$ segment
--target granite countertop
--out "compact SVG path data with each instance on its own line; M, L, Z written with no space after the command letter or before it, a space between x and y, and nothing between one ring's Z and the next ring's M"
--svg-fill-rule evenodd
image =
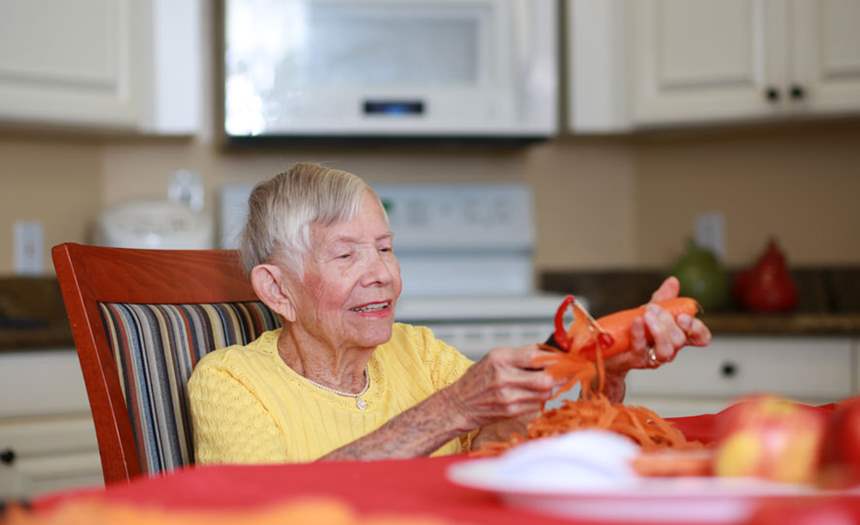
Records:
M725 313L705 314L700 316L714 334L778 335L813 335L832 336L845 335L849 336L860 335L860 312L852 313L800 313L784 315L769 315L738 312L739 313Z
M13 351L17 350L74 348L73 341L57 281L52 277L2 277L0 281L0 351Z
M0 352L7 351L38 349L58 349L75 348L67 319L52 321L39 328L12 328L0 327Z
M701 316L715 334L860 336L860 268L813 268L793 271L798 286L800 305L795 313L780 315L757 314L735 311L706 312ZM74 346L58 285L55 277L0 277L0 351L70 348ZM545 291L580 294L588 298L592 312L597 316L646 302L665 276L657 270L614 270L610 271L580 271L546 272L540 276L539 287Z

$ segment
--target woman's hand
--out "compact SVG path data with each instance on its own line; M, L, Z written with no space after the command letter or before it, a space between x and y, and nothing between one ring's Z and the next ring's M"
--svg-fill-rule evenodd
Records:
M461 378L390 420L374 431L323 456L320 460L363 460L404 458L430 454L448 441L465 433L492 423L500 423L478 434L473 445L484 439L497 440L515 430L523 431L529 415L534 416L550 396L556 384L548 372L532 368L532 360L543 353L535 344L518 348L495 348L479 362L471 366Z
M508 436L511 431L523 431L528 420L542 408L543 402L550 398L555 382L548 372L533 368L533 358L544 353L536 344L518 348L497 348L492 350L479 362L471 366L461 378L390 420L374 431L323 456L320 460L364 460L402 458L428 455L452 439L477 428L494 423L499 423L481 431L472 445L478 444L483 440L497 440Z
M461 431L468 431L504 419L539 411L543 405L551 396L553 389L557 384L550 374L541 369L533 369L533 362L536 357L545 353L536 344L517 348L497 348L492 350L482 359L474 365L457 381L441 391L446 397L452 411L451 417L457 417L462 426Z
M669 276L652 295L651 301L646 307L645 315L634 320L631 327L631 350L606 360L606 369L609 374L624 376L629 369L642 368L655 368L673 360L679 350L686 345L707 346L711 339L710 331L701 320L686 314L681 314L676 317L654 303L678 297L680 284L677 278ZM648 335L652 338L653 344L649 344Z

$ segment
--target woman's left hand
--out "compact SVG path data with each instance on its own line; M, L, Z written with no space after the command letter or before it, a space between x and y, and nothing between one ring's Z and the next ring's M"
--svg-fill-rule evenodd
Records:
M631 350L607 359L605 368L609 374L623 377L629 369L655 368L672 361L679 350L686 345L707 346L711 339L711 332L701 320L686 314L681 314L676 317L654 303L678 297L681 284L676 277L668 277L652 295L651 301L647 306L645 315L634 319L631 328ZM654 344L649 344L647 337L649 333Z

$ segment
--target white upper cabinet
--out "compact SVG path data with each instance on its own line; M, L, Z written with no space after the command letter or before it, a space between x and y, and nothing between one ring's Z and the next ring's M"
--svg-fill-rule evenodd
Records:
M767 86L777 84L784 53L782 47L776 47L776 54L765 53L768 41L776 36L771 17L765 16L765 0L638 0L632 7L631 57L633 70L631 78L633 121L641 124L728 119L749 116L767 116L775 110L775 105L765 102Z
M612 132L644 127L773 118L834 112L860 111L860 33L854 28L860 17L860 1L846 0L568 0L569 87L570 129L580 132Z
M197 128L200 84L199 0L77 0L70 2L63 0L0 0L0 121L16 123L58 125L94 128L114 128L157 133L191 133Z
M790 50L793 57L789 79L788 96L811 111L820 112L839 112L857 110L860 106L860 3L856 0L792 0L791 5L791 24L793 37L790 42Z
M131 67L130 2L126 0L90 0L71 2L34 2L26 0L1 0L0 7L0 102L3 119L11 119L73 122L133 126L139 112L139 97L134 88L136 77Z

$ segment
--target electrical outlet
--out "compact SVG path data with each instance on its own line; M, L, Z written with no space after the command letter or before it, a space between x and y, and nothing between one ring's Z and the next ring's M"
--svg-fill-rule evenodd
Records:
M186 205L194 211L201 211L204 206L204 186L202 178L200 175L192 171L182 169L174 172L170 178L168 185L168 199L172 201L181 203Z
M41 222L35 221L16 221L13 226L14 260L14 273L25 275L38 275L44 273L44 234Z
M695 221L695 240L696 244L704 248L710 249L716 256L719 260L724 260L725 254L725 243L724 239L725 221L724 215L720 212L709 212L697 215Z

